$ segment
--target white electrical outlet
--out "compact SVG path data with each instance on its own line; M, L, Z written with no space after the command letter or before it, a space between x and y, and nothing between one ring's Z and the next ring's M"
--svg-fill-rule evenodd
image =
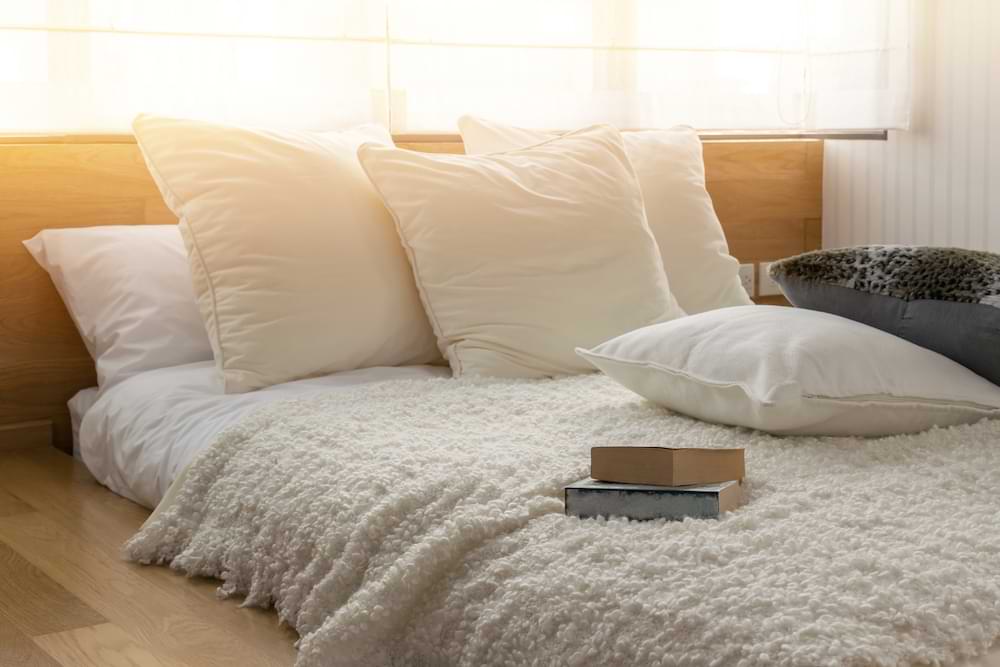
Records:
M755 282L756 284L755 275L756 273L754 264L741 264L739 267L739 278L744 289L751 298L755 297Z
M772 296L783 295L780 286L769 276L769 269L772 262L762 262L759 266L758 296Z

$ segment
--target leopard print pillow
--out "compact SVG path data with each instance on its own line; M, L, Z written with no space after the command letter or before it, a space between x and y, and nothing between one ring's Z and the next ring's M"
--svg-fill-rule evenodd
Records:
M876 327L949 357L1000 385L1000 255L988 252L949 248L871 245L811 252L773 263L769 272L793 305L832 313Z
M871 245L811 252L771 264L770 275L779 285L788 277L834 284L868 293L895 297L908 301L924 299L986 304L1000 308L1000 255L988 252L951 248Z

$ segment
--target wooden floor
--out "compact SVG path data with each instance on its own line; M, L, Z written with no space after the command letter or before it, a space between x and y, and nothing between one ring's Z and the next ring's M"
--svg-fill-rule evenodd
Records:
M214 596L217 582L199 579L188 580L164 567L143 567L124 562L119 558L119 548L144 521L149 512L97 485L81 464L54 449L47 448L0 453L0 666L6 667L255 666L290 666L295 660L295 632L279 626L274 612L239 608L235 601L220 601Z

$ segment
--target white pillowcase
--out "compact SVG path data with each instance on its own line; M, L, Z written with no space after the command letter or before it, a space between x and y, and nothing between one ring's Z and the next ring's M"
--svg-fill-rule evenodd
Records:
M34 258L49 274L96 365L99 386L103 389L143 371L212 359L212 349L195 301L185 247L176 225L137 225L43 230L24 244Z
M432 324L455 375L538 377L586 372L591 368L573 352L574 346L588 346L631 329L683 315L670 292L656 245L645 220L640 189L617 130L599 125L527 149L488 156L431 155L368 144L359 148L360 161L394 216Z
M440 357L391 218L357 162L356 147L366 141L392 145L386 129L369 125L342 133L274 132L141 115L134 122L135 134L151 172L168 206L178 216L189 254L195 291L226 393L243 392L291 380L364 367L429 363Z
M681 307L688 313L692 314L723 307L747 305L752 303L739 281L739 262L729 254L727 242L705 186L705 176L701 142L696 132L687 126L664 130L625 132L623 136L626 150L640 182L649 226L658 243L672 291ZM458 122L467 154L482 154L505 151L532 145L556 136L545 132L512 127L465 115Z
M918 432L929 428L973 422L982 418L1000 416L1000 388L948 358L877 329L827 313L776 306L749 306L709 312L634 331L579 353L618 382L659 405L711 422L748 427L781 434L874 436Z

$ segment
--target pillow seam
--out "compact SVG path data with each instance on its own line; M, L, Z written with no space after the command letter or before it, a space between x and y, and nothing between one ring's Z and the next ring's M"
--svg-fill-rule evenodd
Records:
M963 408L992 413L1000 412L1000 406L991 406L968 400L956 400L925 398L909 396L896 396L892 394L868 394L840 397L801 392L801 398L806 399L828 401L839 403L866 404L876 403L880 405L895 404L907 404L919 407ZM620 359L578 348L577 353L586 358L590 356L611 362L661 371L675 376L679 376L707 386L720 388L737 387L743 390L749 398L766 407L778 406L778 403L759 398L743 382L721 382L710 380L682 371L664 366L655 362ZM880 400L874 397L888 397L896 400ZM863 400L864 396L872 396L873 400Z
M630 360L613 357L583 349L577 349L577 353L585 358L590 357L616 363L661 371L675 376L679 376L712 387L725 388L736 387L742 390L748 398L764 406L774 406L778 403L758 397L749 387L746 383L737 381L723 382L711 380L683 371L665 366L655 362Z

